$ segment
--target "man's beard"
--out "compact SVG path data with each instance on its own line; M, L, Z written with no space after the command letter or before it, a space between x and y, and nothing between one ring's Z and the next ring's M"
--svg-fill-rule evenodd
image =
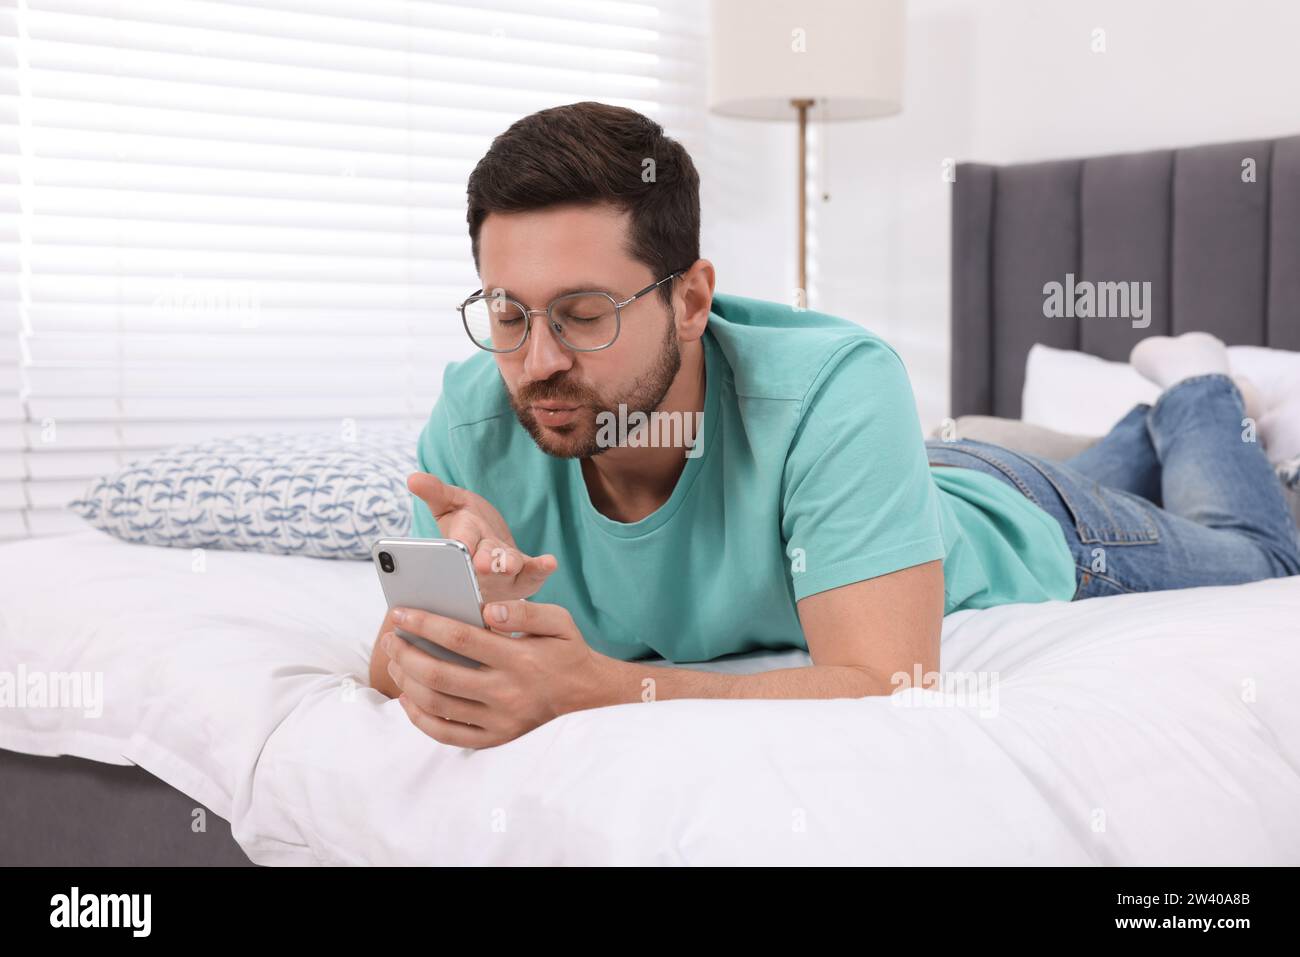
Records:
M530 384L517 395L507 394L518 420L543 452L559 458L591 458L609 447L598 443L598 417L602 412L619 421L618 405L623 403L627 420L637 411L647 415L658 408L680 369L681 356L676 337L675 323L669 321L661 349L652 367L634 381L624 396L610 404L588 388L558 380L547 380ZM530 404L545 401L567 402L581 406L576 420L563 426L547 427L540 426Z

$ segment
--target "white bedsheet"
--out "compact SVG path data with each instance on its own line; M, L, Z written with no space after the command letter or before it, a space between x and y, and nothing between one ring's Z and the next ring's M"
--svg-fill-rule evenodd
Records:
M236 838L255 862L268 864L699 863L1299 864L1300 836L1300 577L1239 586L961 612L944 621L945 671L983 674L983 698L916 690L890 697L817 701L660 701L572 713L504 746L478 751L445 747L413 728L398 705L366 687L368 653L384 608L374 572L367 563L208 551L199 569L191 552L128 544L90 532L0 546L0 674L101 673L104 695L102 715L75 708L0 707L0 748L140 765L231 821ZM751 670L808 663L804 652L719 662L716 667Z

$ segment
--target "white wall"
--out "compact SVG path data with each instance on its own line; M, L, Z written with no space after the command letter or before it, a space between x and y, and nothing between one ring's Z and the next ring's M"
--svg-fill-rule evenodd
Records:
M1014 162L1300 133L1300 1L1270 0L908 0L903 112L889 119L825 124L825 143L813 121L814 159L825 157L811 196L810 305L861 322L893 343L908 364L924 426L933 426L948 412L949 188L940 175L944 159ZM789 302L795 281L796 126L713 118L708 136L716 169L703 160L705 255L719 267L719 289ZM711 208L708 176L725 175L729 200ZM1105 53L1091 52L1095 28L1105 30Z

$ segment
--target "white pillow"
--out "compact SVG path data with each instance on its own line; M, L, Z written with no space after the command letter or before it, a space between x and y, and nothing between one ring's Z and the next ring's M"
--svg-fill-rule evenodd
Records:
M1028 353L1022 401L1022 421L1055 431L1087 436L1102 436L1138 403L1154 403L1161 390L1135 371L1127 362L1114 362L1076 351L1058 349L1035 343Z

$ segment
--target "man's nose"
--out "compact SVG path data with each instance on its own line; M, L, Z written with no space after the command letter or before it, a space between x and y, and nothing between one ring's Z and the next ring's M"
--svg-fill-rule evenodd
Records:
M558 372L571 367L572 361L568 351L555 335L554 330L550 328L548 318L543 314L537 314L535 320L530 316L531 328L528 341L524 347L525 355L524 368L527 378L531 381L541 381L549 378Z

